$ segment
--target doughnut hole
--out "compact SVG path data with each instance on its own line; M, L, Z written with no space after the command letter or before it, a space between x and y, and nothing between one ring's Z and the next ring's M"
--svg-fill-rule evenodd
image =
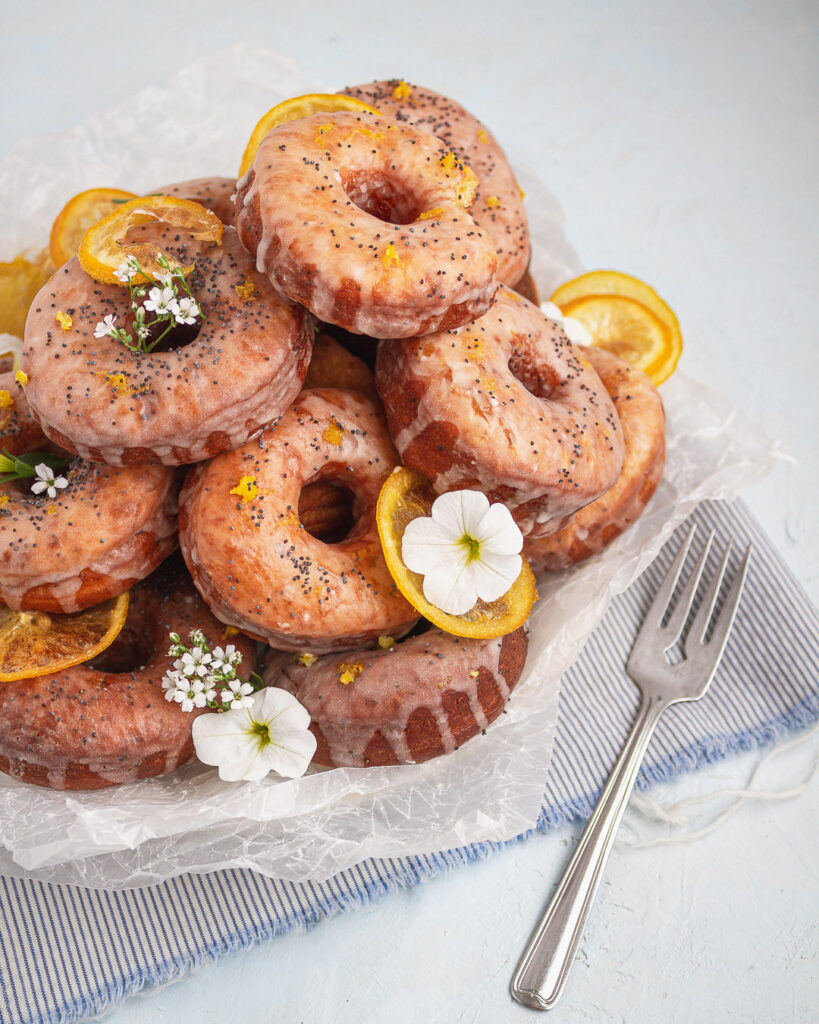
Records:
M537 352L533 351L531 347L525 344L520 345L516 338L512 347L512 352L507 365L510 373L530 394L540 399L548 399L553 395L560 383L559 377L552 367L540 362L537 357Z
M348 538L356 523L355 497L352 491L340 481L331 479L314 477L304 485L299 497L298 514L301 524L312 536L326 544L336 544Z
M340 170L343 187L348 197L359 209L384 222L399 225L406 225L416 221L423 208L413 190L396 176L388 178L370 169Z
M111 645L94 658L87 662L86 666L102 673L118 674L142 671L153 659L156 649L155 638L146 630L144 621L137 621L135 616L129 615L122 629Z

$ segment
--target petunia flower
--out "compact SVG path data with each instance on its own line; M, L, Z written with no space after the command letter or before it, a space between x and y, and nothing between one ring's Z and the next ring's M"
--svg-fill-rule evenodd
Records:
M433 504L430 517L419 517L409 523L404 532L402 542L402 559L409 569L423 575L423 593L429 602L449 614L458 615L468 612L480 598L485 601L496 600L509 590L521 571L523 538L507 507L500 503L490 504L485 495L477 491L463 490L440 495Z
M563 316L562 312L558 306L551 302L542 302L540 308L546 317L560 324L569 340L574 344L585 345L590 345L594 342L592 336L585 326L577 319L569 316Z
M68 484L68 479L61 475L55 477L54 470L45 463L40 463L35 468L35 473L37 480L31 485L31 489L34 494L40 494L45 490L49 498L55 498L57 494L57 489L62 489L66 488Z
M309 730L310 716L306 709L289 693L279 688L269 687L254 693L251 706L216 714L205 714L194 720L192 728L194 745L199 761L219 767L219 778L225 781L260 780L273 770L283 777L297 778L304 774L315 751L316 739Z

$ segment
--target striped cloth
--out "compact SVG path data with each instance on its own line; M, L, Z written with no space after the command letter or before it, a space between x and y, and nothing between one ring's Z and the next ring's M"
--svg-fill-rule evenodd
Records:
M0 1022L69 1022L99 1014L140 989L172 980L214 958L365 903L398 887L410 886L497 849L487 842L426 856L366 861L321 883L278 881L240 870L183 876L139 891L94 891L30 880L0 878ZM637 784L644 788L735 752L764 745L819 718L816 666L819 653L819 616L742 504L704 503L691 518L704 528L716 530L719 547L733 534L741 546L752 540L754 552L749 579L726 654L707 697L697 704L673 708L662 718ZM538 826L542 831L589 815L626 734L637 703L636 691L622 674L627 652L651 597L679 542L679 536L627 593L618 596L575 665L564 675L555 750Z

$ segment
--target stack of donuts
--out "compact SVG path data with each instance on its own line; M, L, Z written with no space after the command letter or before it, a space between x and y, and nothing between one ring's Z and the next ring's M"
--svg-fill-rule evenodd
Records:
M320 766L369 766L418 762L451 751L480 732L501 712L524 667L527 629L490 640L463 639L428 626L397 589L385 563L374 518L383 481L401 464L425 474L438 493L471 488L507 505L525 537L524 552L538 570L559 570L598 551L638 517L660 479L664 457L664 415L657 391L645 375L603 350L578 348L536 305L523 194L492 133L458 104L427 90L391 80L347 90L381 112L325 112L280 125L263 139L251 169L240 179L199 179L155 190L206 205L226 224L221 244L202 242L161 224L139 225L128 242L148 242L192 269L187 281L206 318L151 353L137 352L94 330L107 315L129 322L128 288L98 283L73 259L58 269L31 304L19 373L3 375L2 446L17 454L50 446L73 457L56 499L8 488L0 512L0 601L15 609L73 613L133 588L128 622L112 648L96 660L54 674L0 685L0 771L59 790L97 788L170 771L192 757L191 714L162 699L168 634L200 627L214 644L232 636L249 671L258 661L266 683L291 690L310 712Z

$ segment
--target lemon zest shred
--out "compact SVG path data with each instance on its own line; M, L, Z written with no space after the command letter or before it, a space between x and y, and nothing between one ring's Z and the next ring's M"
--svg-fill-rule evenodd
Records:
M47 507L46 511L49 516L53 516L57 514L58 510L56 505L51 504Z
M489 137L484 128L480 128L477 133L477 139L479 143L486 144L489 142Z
M354 135L358 134L376 141L380 140L384 138L384 133L381 131L377 131L361 126L357 126L348 133L345 137L345 141L348 141Z
M392 98L399 101L409 100L411 93L411 87L407 82L401 79L397 85L392 89Z
M6 494L2 494L4 495L0 495L0 507L1 507L7 504L10 500L8 495Z
M252 302L256 295L256 284L249 275L243 282L235 286L235 290L240 299L248 303Z
M445 156L441 158L440 163L441 167L446 171L450 171L454 169L457 161L455 155L452 151L448 151Z
M496 378L492 377L487 379L483 382L484 386L488 391L492 392L496 390L497 386L497 382Z
M441 217L444 211L442 207L436 207L419 214L417 220L423 220Z
M316 134L315 142L320 145L325 143L324 136L332 130L334 126L332 123L328 122L319 126L317 136Z
M332 417L330 423L322 433L322 438L327 442L336 446L340 446L345 429Z
M339 674L339 681L344 685L348 685L353 682L358 675L363 671L363 666L360 662L352 663L340 662L337 667Z
M469 672L469 676L474 679L478 677L479 673L479 671L474 669Z
M55 318L64 332L70 330L73 325L73 320L71 316L62 311L58 311Z
M222 640L226 640L234 636L238 635L239 631L237 627L230 625L226 625L222 633L221 638Z
M15 403L13 398L9 391L4 389L0 389L0 409L8 409L13 407Z
M115 373L105 373L104 375L107 383L111 384L116 392L121 395L127 394L130 395L144 394L150 390L151 385L147 384L138 386L129 383L125 374L121 372Z
M292 661L307 667L311 667L318 659L318 655L308 652L302 652L292 654Z
M521 200L523 200L526 198L526 194L520 185L517 186Z
M381 258L382 264L386 267L396 266L397 267L401 267L403 263L398 254L393 243L389 242L384 253Z
M485 201L485 205L489 208L495 208L501 205L500 200L497 196L492 195L486 197Z
M249 502L254 500L259 494L259 490L256 481L256 477L247 475L249 476L242 476L239 481L228 493L238 495L242 502Z
M392 649L395 645L395 637L388 635L382 635L378 637L378 647L382 649Z
M29 381L28 375L22 370L18 370L15 374L15 380L20 387L25 388Z

